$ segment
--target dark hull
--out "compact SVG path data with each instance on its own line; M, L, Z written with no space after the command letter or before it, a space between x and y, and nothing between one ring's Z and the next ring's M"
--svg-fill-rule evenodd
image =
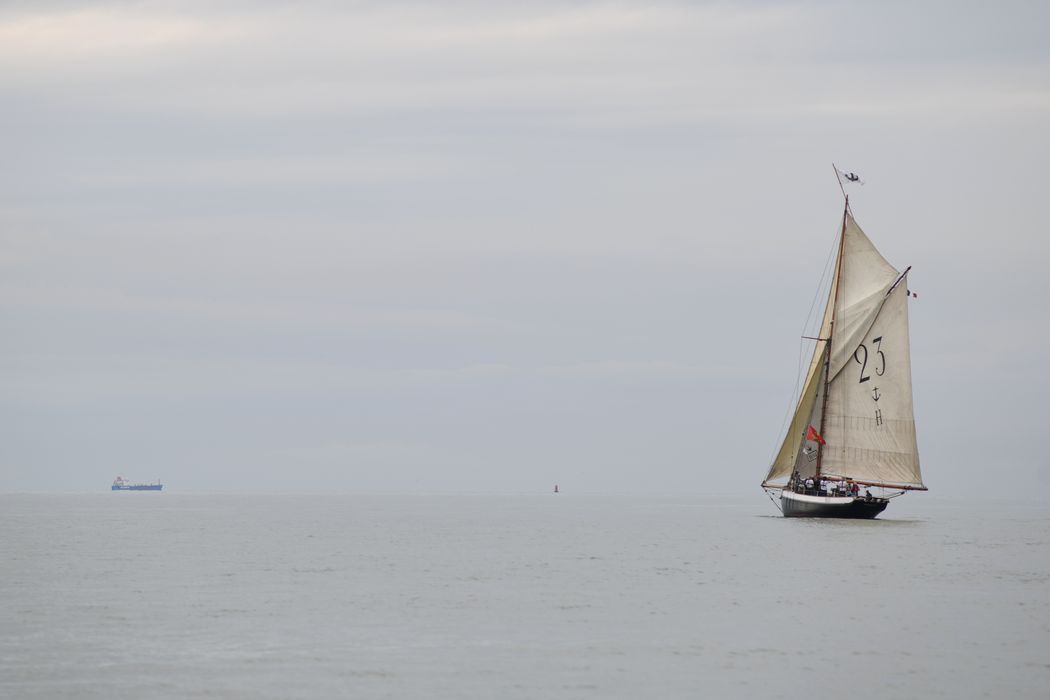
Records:
M113 485L111 488L112 491L161 491L163 487L161 484L138 484L134 485L125 485L121 486L117 485Z
M872 519L879 515L888 506L888 501L877 499L869 501L859 498L843 503L825 503L804 501L782 495L781 504L784 517L808 517L829 518Z

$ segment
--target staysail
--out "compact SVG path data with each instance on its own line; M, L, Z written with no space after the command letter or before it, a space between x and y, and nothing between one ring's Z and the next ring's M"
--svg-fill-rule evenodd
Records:
M875 484L923 489L915 433L912 398L906 279L883 258L846 209L839 258L819 337L799 402L782 446L763 484L777 486L797 470L803 476L819 474ZM805 439L809 425L819 427L826 444L821 446Z

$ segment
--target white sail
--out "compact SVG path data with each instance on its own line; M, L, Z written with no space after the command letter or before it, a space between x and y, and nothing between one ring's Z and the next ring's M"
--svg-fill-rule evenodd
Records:
M856 223L851 214L847 211L844 229L838 280L839 287L835 305L830 376L834 378L851 358L854 351L873 321L885 298L886 293L899 276L899 272L887 262Z
M922 488L913 412L906 278L898 283L884 299L867 331L845 348L849 358L831 380L823 435L826 441L821 460L821 471L824 475L846 477L860 481Z
M810 425L820 428L826 444L819 459L821 474L871 482L922 487L914 429L905 280L898 283L899 273L885 260L847 211L844 222L841 250L819 337L831 339L831 357L827 363L827 342L818 341L805 384L783 444L763 483L772 486L798 471L804 478L817 472L817 444L804 438ZM828 393L826 413L823 417L825 387ZM830 368L830 380L825 379L825 362Z

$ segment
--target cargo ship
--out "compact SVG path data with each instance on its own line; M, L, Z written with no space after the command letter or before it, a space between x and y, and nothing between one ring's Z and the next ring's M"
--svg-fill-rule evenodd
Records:
M111 488L112 491L161 491L163 487L159 479L156 483L144 484L132 484L119 475L113 482Z

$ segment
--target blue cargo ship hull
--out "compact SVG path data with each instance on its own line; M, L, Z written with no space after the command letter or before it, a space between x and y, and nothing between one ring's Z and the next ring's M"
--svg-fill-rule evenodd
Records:
M111 486L111 491L161 491L163 487L162 484L131 484L117 485L115 484Z

